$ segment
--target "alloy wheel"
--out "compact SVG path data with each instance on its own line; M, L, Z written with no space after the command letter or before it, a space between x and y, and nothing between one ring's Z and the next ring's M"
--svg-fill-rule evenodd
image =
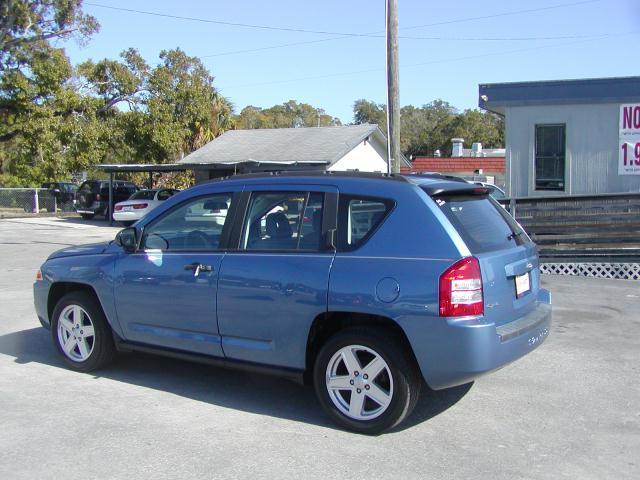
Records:
M80 305L69 305L63 309L58 318L57 332L59 344L66 356L74 362L82 362L87 360L90 356L93 350L95 342L95 331L93 323L87 312Z
M384 413L389 406L393 397L393 379L389 366L382 356L370 348L360 345L349 345L340 349L331 357L326 370L326 386L331 400L337 409L346 416L355 420L370 420L378 417Z

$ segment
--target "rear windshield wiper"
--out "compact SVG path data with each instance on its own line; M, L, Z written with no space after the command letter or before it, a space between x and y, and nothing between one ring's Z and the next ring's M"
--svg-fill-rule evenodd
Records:
M525 231L522 231L518 232L514 232L507 236L507 240L509 241L516 238L517 237L521 236L524 232Z

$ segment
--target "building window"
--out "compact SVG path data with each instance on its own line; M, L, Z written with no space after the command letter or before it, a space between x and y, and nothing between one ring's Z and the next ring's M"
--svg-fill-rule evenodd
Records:
M558 190L563 191L565 188L565 156L566 124L558 124L554 125L535 125L535 190Z

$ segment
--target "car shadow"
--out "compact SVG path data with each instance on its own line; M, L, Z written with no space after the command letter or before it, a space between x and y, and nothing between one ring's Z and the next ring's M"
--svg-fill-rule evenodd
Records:
M64 216L58 217L58 221L65 222L63 223L78 224L89 225L97 227L102 227L123 228L121 224L114 220L112 225L110 225L108 219L107 221L103 215L97 216L92 219L84 219L79 216Z
M96 378L105 378L166 392L223 407L337 429L330 419L324 414L311 386L302 386L282 378L214 367L175 359L137 353L119 354L115 362L108 367L89 374ZM60 368L66 368L62 359L54 349L49 331L43 328L33 328L0 336L0 353L14 357L17 364L26 364L34 362ZM442 391L432 391L423 383L423 394L412 415L392 432L399 432L424 422L445 411L459 401L471 389L471 384Z

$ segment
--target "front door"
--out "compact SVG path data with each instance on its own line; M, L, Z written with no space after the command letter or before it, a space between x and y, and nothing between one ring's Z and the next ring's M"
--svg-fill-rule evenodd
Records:
M217 282L223 253L220 241L227 226L227 215L232 199L232 193L215 193L188 200L165 212L145 227L139 251L132 254L123 253L116 263L114 292L118 318L128 341L218 356L222 356L216 313Z
M334 252L328 249L324 241L326 230L335 227L335 201L335 189L314 185L312 191L280 185L252 189L241 231L235 234L236 250L229 250L222 262L218 291L218 320L225 357L298 369L304 368L307 337L314 318L326 311L329 273Z

